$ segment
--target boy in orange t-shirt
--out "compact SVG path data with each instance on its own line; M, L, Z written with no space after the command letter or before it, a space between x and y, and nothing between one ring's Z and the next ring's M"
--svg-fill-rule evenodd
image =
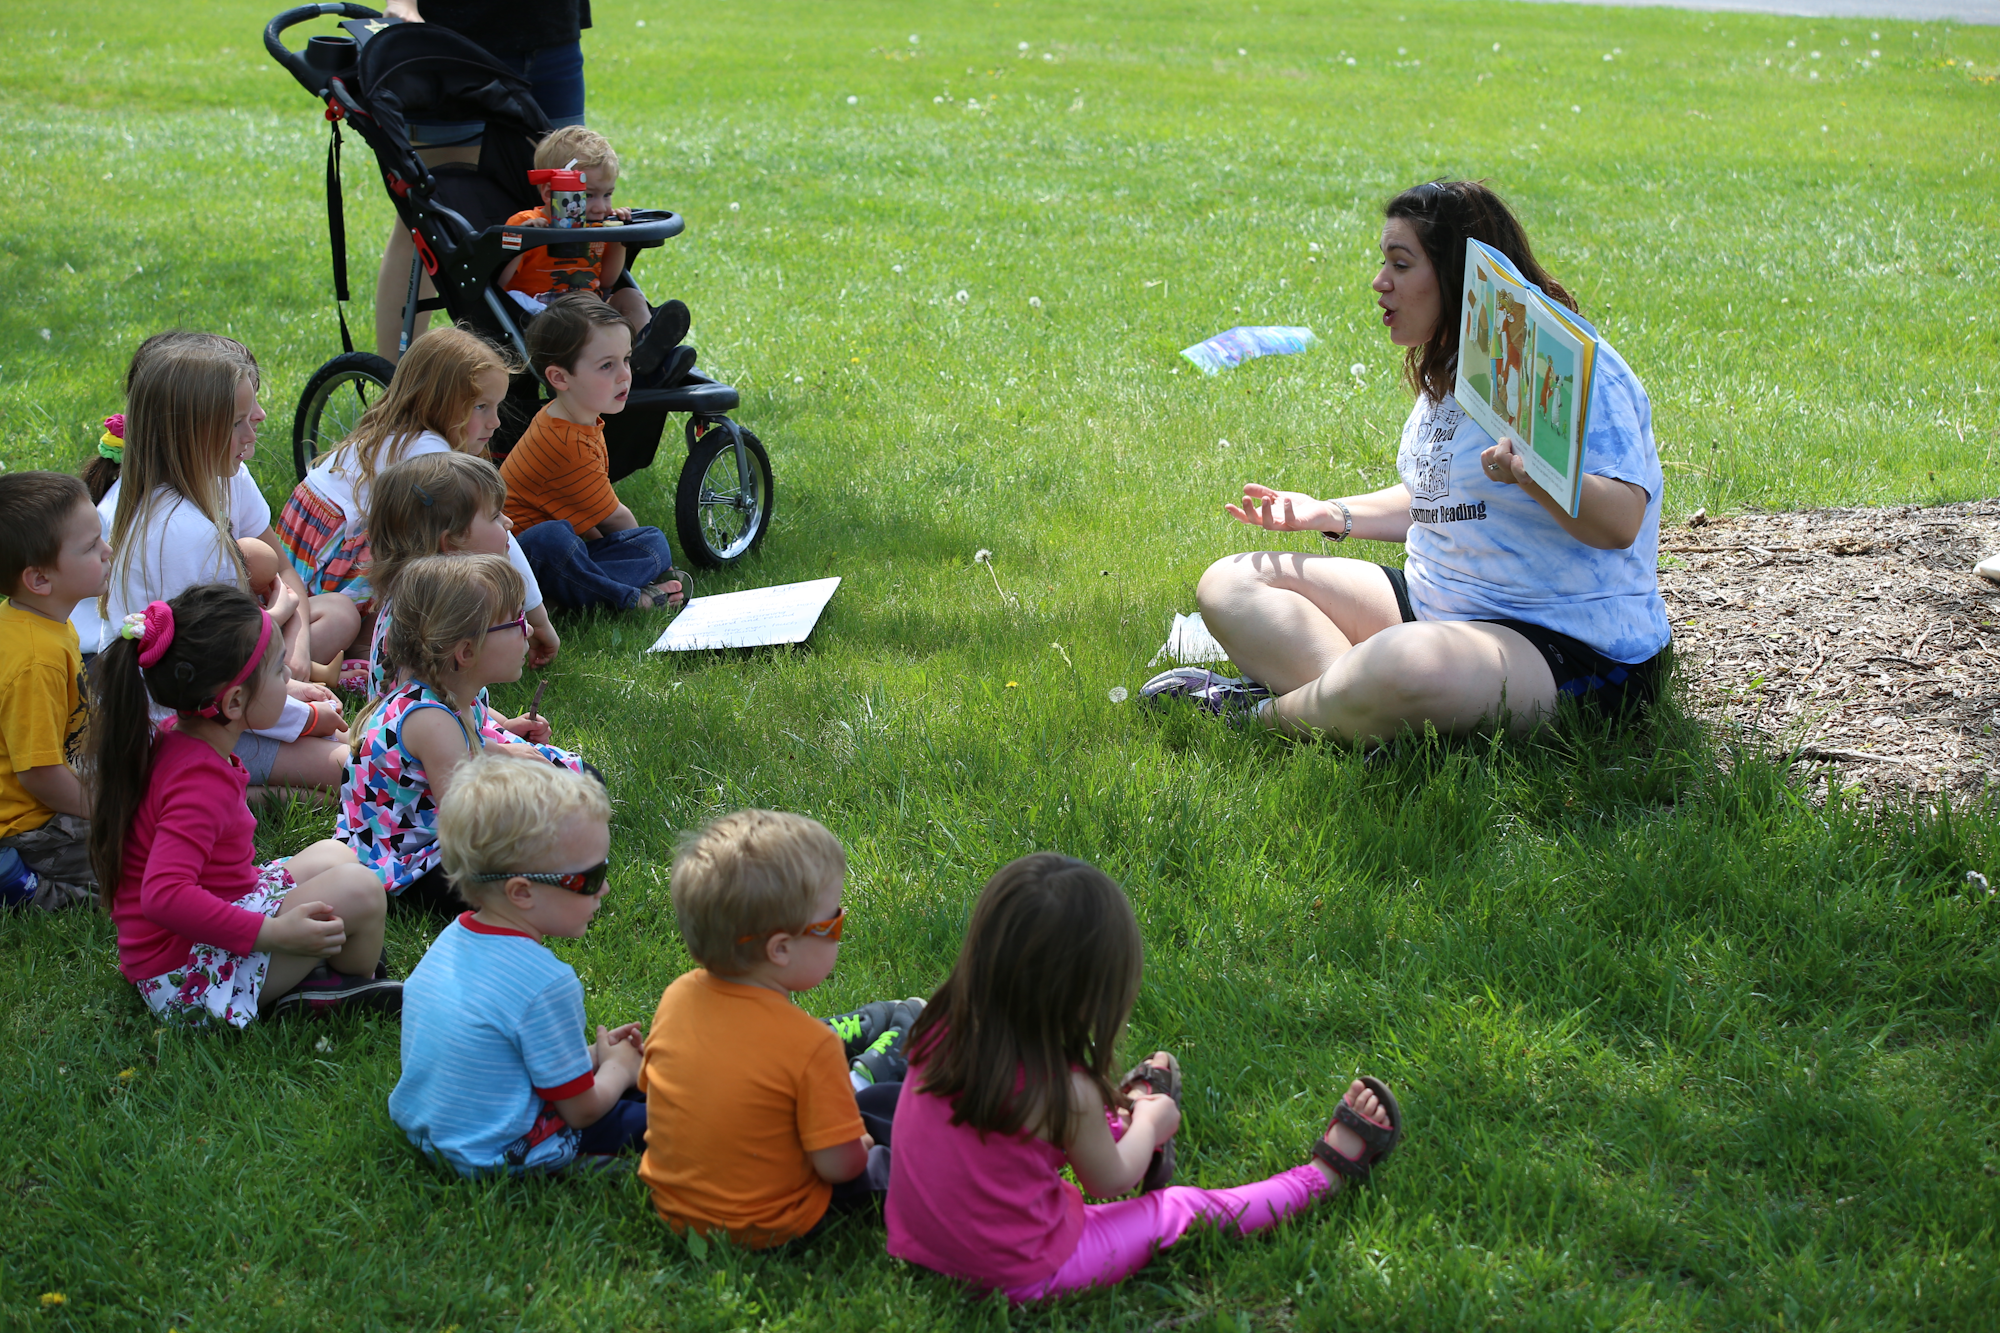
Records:
M691 580L675 568L668 538L657 528L641 526L611 488L602 416L622 411L631 385L629 327L613 308L588 293L557 297L529 327L526 342L532 364L555 392L555 398L537 414L500 467L507 489L505 511L547 601L562 606L628 610L681 605Z
M582 255L559 256L548 246L528 248L501 269L498 282L531 316L540 312L552 297L575 291L597 293L628 322L632 334L634 375L647 386L677 384L695 364L695 349L681 346L691 324L686 304L672 298L654 311L630 274L625 246L616 242L590 241ZM620 168L618 156L604 136L580 125L556 128L537 145L532 165L538 171L573 167L582 174L588 227L630 221L631 209L611 206ZM510 215L508 225L543 227L550 225L550 185L539 185L543 205Z
M660 1216L677 1231L723 1231L736 1243L758 1249L812 1235L833 1211L865 1206L887 1190L890 1130L904 1066L899 1047L922 1001L880 1003L823 1023L798 1008L791 996L817 986L834 970L841 932L845 852L826 827L802 815L747 809L719 818L683 847L672 869L671 892L682 937L701 967L677 978L664 993L644 1048L639 1087L647 1094L647 1146L638 1171Z

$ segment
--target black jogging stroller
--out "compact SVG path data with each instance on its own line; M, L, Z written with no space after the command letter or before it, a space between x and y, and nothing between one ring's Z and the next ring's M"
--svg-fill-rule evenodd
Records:
M495 275L524 248L576 241L575 231L504 226L508 216L542 202L527 178L535 146L552 128L526 83L460 34L429 24L380 23L379 11L353 3L316 3L288 9L264 30L267 50L305 89L324 102L331 131L327 173L328 211L336 300L349 299L339 162L344 122L372 150L401 225L411 232L415 251L404 315L405 345L419 311L441 310L526 359L522 312L500 291ZM673 387L631 390L624 411L604 421L612 480L651 465L670 415L685 414L687 450L676 492L675 520L681 549L690 560L711 567L734 563L759 545L769 527L775 490L768 455L758 438L727 415L740 404L736 389L696 373ZM386 358L355 349L342 306L340 321L344 351L317 370L302 393L293 426L294 463L301 480L317 455L333 448L386 389L394 370ZM485 122L478 163L426 165L410 143L410 122L445 124ZM630 223L591 229L590 239L623 243L630 259L683 231L683 219L670 211L634 209ZM545 386L531 370L514 376L490 450L501 459L541 407ZM284 45L284 31L323 16L339 18L352 35L313 35L301 53ZM438 295L420 300L420 274L428 273Z

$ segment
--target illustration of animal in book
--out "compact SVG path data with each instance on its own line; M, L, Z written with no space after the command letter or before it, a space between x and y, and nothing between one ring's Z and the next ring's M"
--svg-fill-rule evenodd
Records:
M1596 330L1578 314L1525 279L1506 256L1476 240L1466 242L1464 293L1468 337L1462 340L1454 395L1462 409L1496 440L1511 439L1523 457L1530 477L1575 516L1580 502L1583 442L1587 433L1591 377L1597 345Z

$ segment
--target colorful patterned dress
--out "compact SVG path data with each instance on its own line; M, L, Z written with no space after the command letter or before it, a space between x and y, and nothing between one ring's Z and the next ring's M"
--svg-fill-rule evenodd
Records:
M356 739L341 792L335 836L354 850L359 860L378 875L391 896L399 893L440 863L436 836L437 806L421 762L403 745L402 730L409 713L436 708L458 719L469 752L489 744L525 743L501 727L482 699L472 706L477 730L471 731L436 691L419 681L406 681L389 692ZM554 762L581 774L582 760L555 746L537 745L532 747Z

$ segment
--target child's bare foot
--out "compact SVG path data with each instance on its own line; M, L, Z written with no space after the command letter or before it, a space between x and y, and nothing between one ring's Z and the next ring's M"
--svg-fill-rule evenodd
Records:
M636 604L637 608L642 610L661 609L678 610L686 603L680 582L669 581L663 583L650 585L642 591Z
M1341 1188L1344 1177L1367 1182L1373 1165L1387 1158L1401 1138L1401 1113L1387 1086L1374 1078L1366 1077L1353 1081L1322 1138L1312 1146L1313 1164L1335 1190Z

